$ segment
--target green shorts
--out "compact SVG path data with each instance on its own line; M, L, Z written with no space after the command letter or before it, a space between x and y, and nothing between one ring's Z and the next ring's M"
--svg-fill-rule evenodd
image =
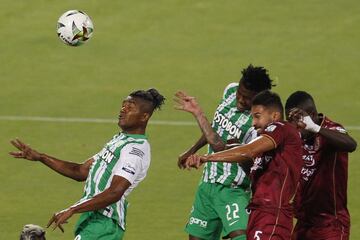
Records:
M234 188L215 183L207 183L201 182L195 196L195 200L190 215L189 220L184 231L195 237L207 240L218 240L221 234L224 238L225 237L235 230L246 230L249 214L246 209L250 199L250 191L246 191L241 188Z
M75 230L75 240L119 240L123 239L124 231L114 220L105 216L100 213L96 212L84 212L80 217L76 225Z

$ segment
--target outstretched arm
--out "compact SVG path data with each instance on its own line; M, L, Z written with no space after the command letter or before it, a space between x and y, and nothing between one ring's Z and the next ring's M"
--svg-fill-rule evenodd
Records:
M215 152L224 150L226 147L226 143L223 142L221 138L213 129L206 116L203 111L194 97L187 95L185 92L179 91L175 95L176 98L174 100L179 104L175 106L176 109L185 111L191 113L195 117L202 132L207 142Z
M335 130L324 128L314 123L310 116L304 111L298 108L292 108L289 114L289 119L297 123L298 127L299 127L314 133L318 133L326 138L329 144L337 150L347 152L352 152L356 149L357 145L356 141L344 131L343 133Z
M202 135L192 147L191 147L186 151L179 156L178 161L178 167L182 169L186 167L185 166L184 164L187 158L194 154L200 149L207 144L207 141L204 135Z
M94 159L90 159L85 162L81 164L69 162L57 159L56 158L43 153L40 153L24 143L18 139L11 141L11 144L15 146L20 151L16 152L10 152L9 154L16 158L23 158L32 161L39 161L50 168L64 176L71 178L77 181L85 181L88 175L89 170L92 163Z
M124 193L131 185L131 183L123 177L115 175L112 180L110 187L104 191L95 196L89 200L81 203L80 204L76 204L66 209L54 214L47 225L47 228L53 224L55 230L58 226L63 233L64 231L62 224L67 223L67 220L74 214L102 209L120 200Z
M272 150L276 147L274 143L270 138L265 135L261 135L248 144L237 147L205 156L193 155L188 158L185 164L186 168L188 169L192 167L197 168L205 162L236 162L240 163L251 160L259 155L264 152Z

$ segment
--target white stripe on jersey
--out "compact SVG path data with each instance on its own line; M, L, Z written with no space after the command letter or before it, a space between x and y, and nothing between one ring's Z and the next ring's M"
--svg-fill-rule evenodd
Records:
M246 174L241 167L238 167L238 170L237 175L234 180L236 184L237 185L243 181L246 175Z
M210 173L209 180L210 178L211 183L215 183L215 178L217 174L217 162L211 162Z
M224 183L227 178L227 177L231 175L231 168L232 164L230 163L224 163L223 166L223 174L218 178L216 182L218 182L222 184Z

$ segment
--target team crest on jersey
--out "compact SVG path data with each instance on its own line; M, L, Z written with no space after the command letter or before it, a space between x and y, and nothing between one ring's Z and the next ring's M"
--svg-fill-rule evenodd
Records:
M333 130L340 132L340 133L344 133L344 134L348 132L343 128L339 126L335 126L337 127L331 127L328 129Z
M278 126L274 125L268 125L270 126L266 127L265 132L273 132L276 128Z

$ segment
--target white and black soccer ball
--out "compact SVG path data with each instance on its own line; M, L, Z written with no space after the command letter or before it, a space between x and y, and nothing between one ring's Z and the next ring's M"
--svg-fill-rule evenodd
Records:
M69 10L62 15L59 19L57 23L57 34L60 39L66 44L72 46L78 46L83 44L89 40L93 36L94 27L92 21L88 15L84 12L79 10Z

